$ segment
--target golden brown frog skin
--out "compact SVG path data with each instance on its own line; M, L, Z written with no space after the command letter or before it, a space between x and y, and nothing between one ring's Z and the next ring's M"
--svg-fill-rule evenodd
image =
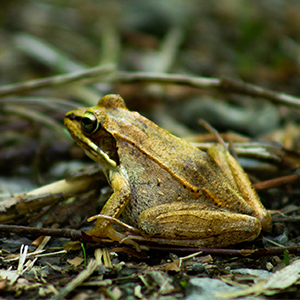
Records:
M76 109L66 114L64 122L66 127L74 139L84 150L87 155L100 164L114 192L103 207L101 214L118 218L121 213L128 224L138 228L145 239L167 244L192 247L222 247L232 244L255 239L262 229L267 231L271 226L271 216L262 205L247 176L233 157L228 153L223 145L218 144L210 148L209 154L201 151L187 142L176 137L136 112L132 112L127 109L123 99L118 95L108 95L100 99L96 107ZM114 240L122 240L125 236L114 229L109 221L99 218L89 234L98 237L109 237Z

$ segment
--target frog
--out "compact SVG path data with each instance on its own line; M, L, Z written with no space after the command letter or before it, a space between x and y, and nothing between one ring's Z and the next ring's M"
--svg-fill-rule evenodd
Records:
M219 248L243 242L252 241L258 237L262 230L270 230L272 223L271 215L262 204L247 175L238 162L221 143L216 143L206 152L200 150L188 142L170 133L138 113L128 109L121 95L110 94L101 98L96 106L89 108L83 107L68 112L64 119L65 126L77 144L83 149L87 156L99 164L113 192L103 207L94 227L87 233L94 238L108 238L115 241L136 245L136 240L183 247ZM127 224L134 229L135 234L127 234L115 228L113 220L117 220L121 215Z

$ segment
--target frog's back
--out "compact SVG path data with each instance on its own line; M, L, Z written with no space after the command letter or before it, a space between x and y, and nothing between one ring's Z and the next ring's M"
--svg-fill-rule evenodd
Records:
M218 207L226 207L226 201L221 201L224 197L224 191L228 194L225 196L230 198L237 203L243 201L232 187L223 172L213 159L206 153L197 149L189 143L174 136L147 119L137 113L126 110L120 116L116 110L112 115L110 122L115 122L111 131L117 143L118 151L120 162L126 169L128 174L131 187L131 200L124 212L126 220L135 226L139 215L143 210L160 204L171 203L177 201L189 202L192 201L209 201L213 200ZM244 208L239 209L242 213ZM239 205L236 205L238 211Z
M216 167L219 170L214 161L209 155L193 146L189 143L173 135L161 128L151 121L137 113L126 110L119 114L117 110L111 117L110 123L113 123L114 128L110 131L113 135L118 144L123 142L131 146L126 149L126 145L119 153L120 159L122 164L122 155L127 151L131 152L133 148L136 149L136 153L142 153L145 160L149 160L155 162L159 169L163 169L170 173L175 180L180 181L186 181L192 185L198 185L205 182L209 172ZM123 157L123 163L125 163Z

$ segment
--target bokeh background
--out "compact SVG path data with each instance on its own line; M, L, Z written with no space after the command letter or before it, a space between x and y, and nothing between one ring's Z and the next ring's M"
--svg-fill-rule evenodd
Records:
M86 70L93 67L110 66L118 72L148 72L212 78L228 78L240 80L300 98L300 0L121 0L2 0L0 4L0 89L8 85ZM276 105L265 99L208 89L199 89L181 85L151 83L144 81L126 83L116 79L113 73L67 84L59 84L36 90L28 90L0 97L0 200L9 199L0 203L1 217L12 225L21 225L39 228L73 229L87 231L93 224L86 222L88 217L97 214L112 192L105 178L94 189L79 197L64 199L58 195L48 206L42 207L42 198L17 202L12 196L62 179L68 172L95 165L72 140L64 128L63 119L66 112L81 106L94 106L101 97L109 93L121 94L129 109L138 111L176 135L194 141L207 141L207 132L198 123L199 118L206 120L220 132L231 132L230 141L247 141L259 143L250 160L247 147L242 165L255 183L292 174L300 167L299 109ZM224 284L232 280L232 286L254 285L258 277L265 278L266 270L274 272L297 258L295 246L299 244L299 184L288 184L258 192L266 209L280 210L280 214L275 214L272 231L250 243L232 246L230 258L225 250L219 257L213 252L184 261L160 249L138 253L122 244L112 249L113 267L98 266L96 279L102 286L82 286L69 296L75 299L99 298L122 299L181 299L188 293L198 296L201 290L210 295L220 283L210 286L206 282L222 278ZM83 253L80 246L75 250L71 244L65 247L69 239L56 238L47 245L47 252L69 248L68 254L40 257L33 272L24 274L29 282L22 278L21 287L15 285L7 291L8 282L2 278L0 289L4 298L22 297L28 299L52 297L54 287L60 292L83 268ZM31 235L6 234L0 241L1 255L18 253L22 244L31 245L29 250L36 250ZM282 252L282 247L294 246L295 252L285 251L285 255L236 257L235 249L271 248L275 245ZM277 298L299 299L299 289L294 285ZM295 283L298 273L297 269L291 276L283 276L282 283ZM196 277L207 277L203 285L193 284L191 278ZM94 245L87 245L88 260L94 256ZM244 275L230 273L231 269L242 268ZM260 160L255 156L259 151L268 158ZM7 270L10 266L1 258L1 267ZM78 266L73 260L77 255L81 261ZM267 147L262 147L262 142L268 142ZM180 252L181 257L188 253ZM245 274L246 267L251 271Z
M236 0L213 1L197 0L156 0L148 1L128 0L120 1L90 0L48 1L21 0L17 1L1 1L0 9L0 86L77 71L93 67L111 64L119 71L167 73L214 78L226 77L239 79L273 90L299 96L300 28L300 1ZM84 83L80 82L16 94L0 99L1 169L3 173L19 171L25 168L27 172L38 174L57 160L71 157L68 149L72 143L63 130L62 122L64 114L75 106L93 106L99 98L108 93L117 93L122 95L130 109L139 111L173 133L182 137L188 137L204 131L198 123L201 118L209 122L220 131L233 131L256 139L265 138L283 143L287 147L297 149L299 145L298 130L299 114L296 110L272 104L265 100L233 94L223 94L216 91L171 85L146 84L140 83L128 84L95 78L92 82ZM74 102L73 106L62 104L65 100Z

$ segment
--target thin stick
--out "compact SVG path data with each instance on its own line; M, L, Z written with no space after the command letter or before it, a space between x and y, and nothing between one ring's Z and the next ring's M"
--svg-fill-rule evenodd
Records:
M169 246L163 245L159 246L148 245L147 247L152 251L159 251L179 253L193 253L201 251L203 255L208 255L206 254L225 256L229 255L234 256L264 256L283 255L284 251L288 251L293 254L300 254L300 246L285 247L279 248L257 249L216 249L189 247L179 247ZM85 234L80 231L67 229L42 229L22 226L8 225L0 225L0 233L5 232L15 232L22 235L26 234L28 235L32 234L37 235L49 235L59 237L64 237L69 238L75 240L79 240L93 242L92 238ZM103 247L105 243L104 242L99 247ZM113 243L106 243L111 245ZM144 246L140 244L141 248Z
M220 86L221 80L216 78L195 77L191 76L186 76L174 74L161 73L141 72L131 72L119 71L114 74L116 75L114 81L116 82L127 83L146 82L151 83L172 84L181 85L193 87L198 88L217 88Z
M138 234L140 234L140 231L136 228L129 225L123 222L118 219L111 216L99 214L97 215L95 215L88 218L87 221L89 222L93 221L97 219L104 219L112 222L113 223L118 225L128 231L131 232Z
M107 76L113 73L114 69L114 65L105 65L107 66L96 67L88 69L81 71L55 76L25 82L2 86L0 89L0 97L6 96L12 94L16 94L37 89L59 85L69 83L83 79L94 77L101 75Z
M97 267L98 264L97 263L95 259L91 260L86 268L80 273L70 282L63 288L60 290L59 294L55 295L50 298L52 300L57 300L62 299L66 296L84 281L91 276Z
M215 136L218 142L224 146L227 151L227 146L217 130L210 125L210 124L203 120L199 120L199 124L202 126L213 135Z
M114 67L110 65L106 66L93 68L82 71L56 76L4 86L0 88L0 97L8 95L56 85L68 83L82 79L95 77L99 83L100 82L106 81L117 83L133 83L140 82L149 83L172 84L187 86L202 89L212 89L228 93L236 93L251 96L255 98L264 98L274 103L300 109L300 99L287 94L274 91L267 89L235 79L225 79L185 76L175 74L159 73L137 72L131 72L115 71L113 74ZM98 78L99 75L103 75L104 78Z
M291 174L293 175L289 175L273 179L265 181L259 183L253 184L253 186L257 191L266 189L280 186L282 185L296 183L300 179L299 175L295 174Z
M160 251L176 253L192 253L196 252L201 251L203 255L208 255L208 254L212 255L225 256L241 256L245 257L250 256L258 256L256 257L265 256L283 255L284 251L289 251L289 253L299 255L300 251L300 246L282 247L277 248L259 249L226 249L194 248L176 247L166 246L150 246L150 251Z
M16 233L20 235L29 235L40 236L40 235L56 237L63 237L68 238L74 240L84 240L86 241L88 236L86 235L82 232L77 230L69 229L55 229L39 228L22 226L12 225L5 225L1 224L0 227L0 233Z
M131 83L138 82L150 82L182 85L202 89L213 89L229 93L236 93L251 96L255 98L264 98L274 103L296 108L300 109L300 99L287 94L274 91L267 89L235 79L223 79L199 77L185 76L170 74L160 74L140 72L119 72L116 73L115 82Z

